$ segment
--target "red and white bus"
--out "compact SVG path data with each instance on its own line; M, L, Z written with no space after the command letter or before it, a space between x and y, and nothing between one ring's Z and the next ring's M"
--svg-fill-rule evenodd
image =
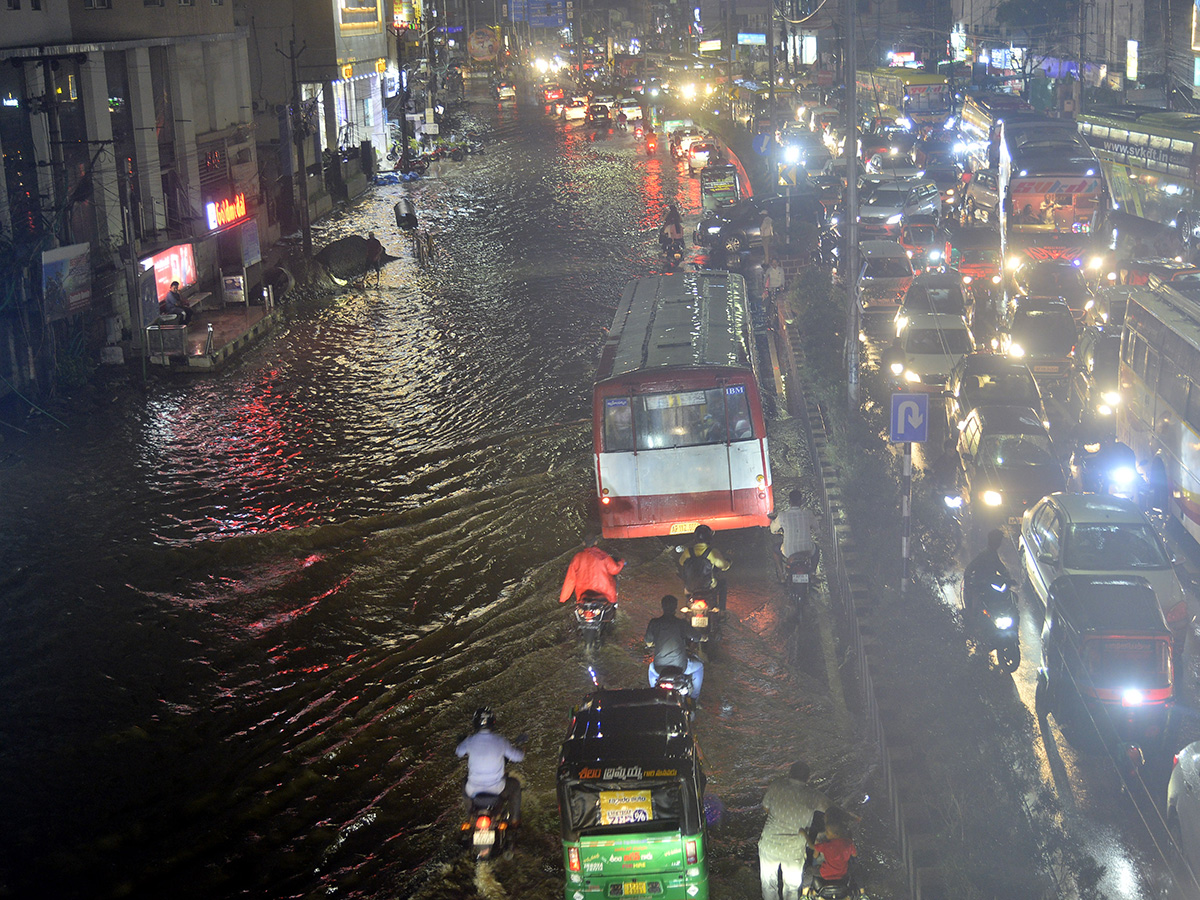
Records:
M633 537L689 533L702 522L717 530L768 525L773 502L765 421L755 371L754 338L744 279L738 274L715 271L680 273L635 279L624 291L603 350L594 392L594 440L600 520L604 537Z

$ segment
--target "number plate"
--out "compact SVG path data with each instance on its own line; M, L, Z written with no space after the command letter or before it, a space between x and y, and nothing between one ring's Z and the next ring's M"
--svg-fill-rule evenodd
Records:
M1022 516L1008 516L1008 525L1020 525L1022 521Z
M493 830L477 831L473 834L473 844L477 846L489 846L494 845L496 837L494 829Z
M622 885L623 895L643 895L647 894L647 887L646 883L638 882L624 883Z
M692 626L696 628L703 628L708 626L709 620L708 616L693 616L691 620Z
M1061 368L1056 365L1034 365L1032 369L1034 373L1051 374L1057 374Z
M799 573L792 573L792 582L795 583L805 583L805 584L809 582L809 575L806 573L801 574Z
M700 523L696 522L681 522L672 524L670 531L670 535L683 534L689 534L693 533Z

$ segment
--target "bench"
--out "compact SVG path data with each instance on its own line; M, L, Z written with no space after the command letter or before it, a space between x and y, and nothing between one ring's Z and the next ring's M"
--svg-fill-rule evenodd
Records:
M196 292L182 298L182 305L192 309L203 309L206 301L212 296L211 292Z

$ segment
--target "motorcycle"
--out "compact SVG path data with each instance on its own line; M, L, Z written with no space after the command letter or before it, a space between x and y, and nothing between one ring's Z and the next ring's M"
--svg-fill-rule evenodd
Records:
M645 142L646 153L648 157L652 157L656 154L657 148L657 139L652 135L647 135Z
M639 124L640 125L635 126L634 132L634 136L636 140L643 140L644 136L644 131L643 126Z
M695 702L693 696L693 678L680 668L675 666L664 666L658 673L655 683L655 688L670 691L676 691L682 699L684 707L689 717L693 716L695 709Z
M853 896L862 896L862 891L856 892L848 878L831 881L821 881L813 885L808 897L820 898L820 900L844 900Z
M576 602L574 610L577 633L586 651L592 651L603 643L605 633L615 621L616 611L616 603L610 603L603 595L587 590Z
M1081 489L1086 492L1101 493L1132 500L1136 498L1139 476L1132 453L1102 453L1100 442L1079 444L1071 457L1071 468L1077 473Z
M797 622L802 621L807 604L809 592L814 579L820 551L814 549L813 553L797 553L785 560L785 588L789 605L794 608Z
M964 621L978 648L990 655L994 652L998 668L1005 674L1012 674L1019 667L1021 659L1019 636L1019 615L1016 590L1009 585L1002 572L997 572L973 585L963 584L964 604ZM966 598L967 592L974 592L973 603L967 605Z
M682 238L664 238L664 251L668 267L672 268L683 261L685 254L684 242Z
M477 861L490 860L507 853L511 837L509 832L510 814L507 801L498 794L478 794L471 797L467 819L460 827L462 844L469 847Z

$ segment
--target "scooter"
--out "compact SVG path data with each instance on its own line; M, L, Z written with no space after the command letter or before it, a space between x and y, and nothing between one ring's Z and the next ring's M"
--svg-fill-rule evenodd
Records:
M461 841L474 854L476 861L493 859L505 853L511 840L509 831L510 815L507 802L502 796L495 794L478 794L471 797L467 819L461 826Z
M576 602L574 610L577 633L586 651L590 652L602 644L605 633L615 621L616 611L616 603L611 603L601 594L587 590Z
M797 622L802 622L807 604L809 592L814 579L820 551L815 548L812 553L796 553L785 561L785 589L789 605L794 609Z
M655 156L657 149L657 140L655 136L651 134L646 137L645 142L646 156L651 157Z
M990 654L994 653L998 668L1005 674L1012 674L1019 667L1021 659L1019 636L1019 614L1016 591L1007 582L1002 573L998 572L974 585L963 584L964 602L964 618L978 649ZM973 612L968 612L970 608L965 601L967 591L975 591Z
M684 242L682 238L664 238L664 251L666 258L668 268L672 268L683 261L685 254Z

